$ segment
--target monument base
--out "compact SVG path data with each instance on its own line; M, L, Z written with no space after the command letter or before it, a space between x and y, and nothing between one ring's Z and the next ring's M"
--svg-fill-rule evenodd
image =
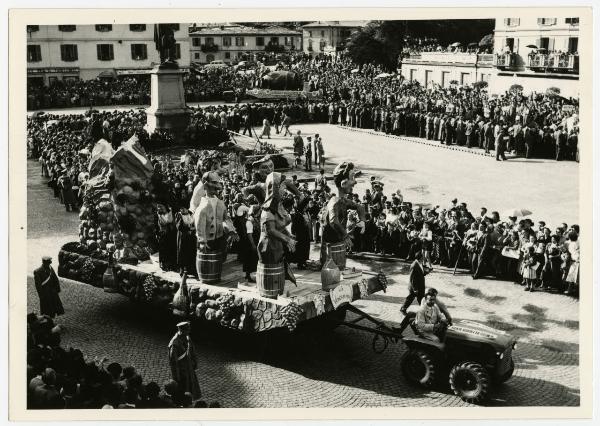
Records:
M183 75L186 73L178 68L157 66L151 72L151 106L146 110L147 118L146 130L151 134L156 130L171 130L175 132L181 131L186 128L189 123L191 113L185 102L183 82Z

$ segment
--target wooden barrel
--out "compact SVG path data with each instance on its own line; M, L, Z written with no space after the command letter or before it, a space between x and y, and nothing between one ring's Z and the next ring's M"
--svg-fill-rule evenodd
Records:
M199 274L199 278L202 283L207 284L211 284L218 283L221 279L223 256L222 252L217 251L198 252Z
M345 242L340 242L342 243L329 244L330 254L332 259L341 271L346 268L346 246Z
M256 276L256 281L260 296L268 298L276 299L278 295L282 295L284 290L285 276L285 272L283 263L279 264L264 264L258 261Z

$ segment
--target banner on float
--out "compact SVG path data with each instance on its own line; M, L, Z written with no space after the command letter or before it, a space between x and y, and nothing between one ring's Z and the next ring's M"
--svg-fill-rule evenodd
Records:
M298 99L298 98L311 100L312 99L316 100L321 99L322 95L321 91L308 92L304 91L290 90L281 90L259 89L253 89L246 91L247 95L261 99Z
M352 302L353 296L353 288L352 284L340 284L330 291L330 296L332 303L333 307L336 309L343 304Z

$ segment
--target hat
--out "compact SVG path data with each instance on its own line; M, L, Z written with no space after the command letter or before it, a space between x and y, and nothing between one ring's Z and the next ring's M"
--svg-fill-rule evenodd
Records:
M181 329L182 328L188 327L190 326L190 322L188 321L185 321L178 323L176 326Z
M44 262L52 261L52 257L50 256L43 256L42 259L43 263Z

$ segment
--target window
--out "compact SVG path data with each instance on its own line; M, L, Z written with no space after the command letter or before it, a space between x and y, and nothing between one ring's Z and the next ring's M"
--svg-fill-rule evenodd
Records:
M278 46L279 44L279 38L277 37L270 37L270 39L269 44L273 46Z
M131 32L142 32L146 30L146 24L130 24L129 27Z
M175 59L181 59L181 45L178 43L176 43L175 46Z
M205 45L208 46L213 46L214 44L214 38L210 37L206 37L208 38L205 38Z
M505 26L516 26L520 25L520 18L505 18L504 21Z
M173 31L175 32L180 30L180 24L176 23L172 24L170 24Z
M244 46L245 44L245 42L244 37L235 37L235 45L238 46Z
M578 37L569 37L568 42L568 52L572 54L578 52Z
M201 43L201 38L199 37L193 37L192 40L192 45L196 47L199 47Z
M292 45L292 37L284 37L284 43L287 47L288 46Z
M110 61L114 59L113 45L111 44L98 44L97 47L97 56L98 60L103 61Z
M78 56L77 45L73 44L65 44L61 45L61 60L67 62L71 62L76 61L78 60Z
M147 48L146 44L132 44L131 47L131 56L133 60L143 60L147 59Z
M548 37L542 37L539 42L538 45L538 47L544 49L549 50L550 40Z
M76 25L59 25L58 27L59 31L64 32L74 32L76 29Z
M227 47L231 46L232 42L231 37L227 36L228 37L223 37L222 41L223 45L223 46L227 46Z
M571 25L579 25L579 19L578 17L575 17L571 18L567 18L565 19L565 23Z
M264 46L264 37L256 37L256 45L259 46Z
M557 20L557 18L538 18L538 20L537 20L539 25L555 25Z
M27 33L39 32L39 25L27 25Z
M323 30L321 30L321 37L325 37L325 31Z
M312 31L309 31L309 37L312 37Z
M42 60L41 53L41 46L39 45L27 45L27 62L38 62Z
M200 59L200 53L196 52L195 54L194 52L194 59L200 60L198 59Z
M507 38L506 41L506 45L511 53L514 52L514 42L515 42L514 38Z
M95 25L96 32L108 32L112 31L112 25L110 24L99 24Z
M213 54L210 54L206 55L206 62L210 63L211 62L215 60L215 58Z
M230 52L225 52L225 59L230 59L231 55Z
M63 81L73 83L73 82L77 82L79 79L79 77L77 76L63 76Z

